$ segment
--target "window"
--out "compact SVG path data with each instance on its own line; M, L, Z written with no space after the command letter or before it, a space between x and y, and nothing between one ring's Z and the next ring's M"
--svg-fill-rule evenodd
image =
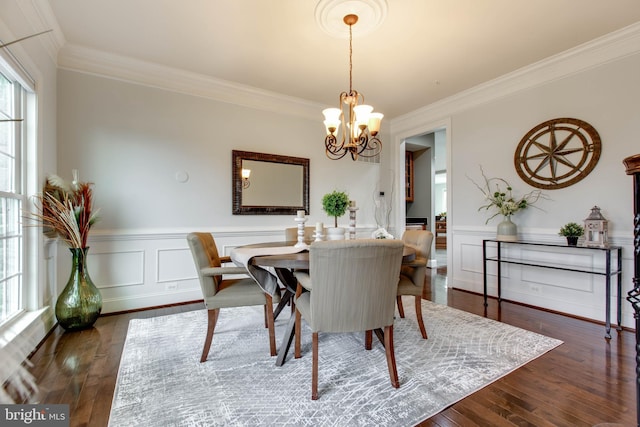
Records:
M0 325L22 311L24 307L23 290L23 237L21 216L24 199L22 172L23 127L24 123L20 120L24 115L23 107L25 96L25 91L17 81L13 80L0 67Z

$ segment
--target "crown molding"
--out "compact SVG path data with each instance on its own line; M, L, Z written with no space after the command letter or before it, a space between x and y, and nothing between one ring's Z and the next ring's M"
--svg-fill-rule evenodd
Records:
M60 51L58 55L58 66L63 69L87 73L190 95L208 98L223 102L241 106L317 120L323 106L316 103L212 77L109 53L99 51L76 45L67 44Z
M51 8L47 0L32 0L30 1L16 1L16 4L22 13L34 33L41 31L52 29L54 31L38 38L54 65L57 61L57 54L59 50L65 43L65 39Z
M392 134L405 134L413 129L418 129L424 123L438 120L451 115L513 94L525 90L564 78L640 52L640 22L631 25L558 54L547 58L449 97L390 120L390 126Z

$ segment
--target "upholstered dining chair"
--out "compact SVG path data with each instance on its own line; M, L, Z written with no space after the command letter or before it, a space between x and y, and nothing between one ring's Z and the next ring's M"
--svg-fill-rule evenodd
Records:
M294 272L299 284L296 296L295 341L295 357L300 358L301 330L301 321L303 317L312 330L312 400L318 399L318 332L352 332L365 331L365 349L371 349L372 330L384 328L384 343L388 370L392 386L398 389L399 385L393 343L393 327L398 280L404 245L400 240L362 239L360 240L324 241L312 243L309 250L309 272ZM309 291L303 293L303 288Z
M428 338L421 310L421 301L426 281L426 270L433 240L433 232L426 230L407 230L403 233L402 240L405 245L412 247L416 250L416 259L409 264L403 264L401 270L399 278L397 298L397 303L399 314L401 318L405 318L402 302L402 296L406 295L415 297L415 308L417 320L421 334L424 339Z
M223 279L224 275L235 274L247 274L247 270L243 267L222 266L222 263L230 263L230 257L220 257L212 233L192 232L187 235L188 242L195 264L208 314L208 327L200 362L206 361L212 342L215 328L219 314L221 308L260 305L265 306L265 326L269 330L270 356L276 355L273 303L279 302L279 295L272 296L264 292L252 277L244 277L229 279Z

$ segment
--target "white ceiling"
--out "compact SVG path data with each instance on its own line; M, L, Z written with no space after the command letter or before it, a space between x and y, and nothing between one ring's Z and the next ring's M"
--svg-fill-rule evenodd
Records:
M65 44L123 56L254 87L326 105L337 106L338 94L349 89L348 58L348 39L331 37L316 24L314 12L317 0L48 0ZM364 94L367 101L388 118L393 118L640 21L640 0L387 0L387 17L376 30L353 40L353 88Z

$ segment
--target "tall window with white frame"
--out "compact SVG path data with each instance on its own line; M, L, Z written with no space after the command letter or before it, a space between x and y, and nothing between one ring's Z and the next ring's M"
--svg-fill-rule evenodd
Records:
M20 313L24 309L23 292L23 237L21 215L24 199L22 158L23 136L23 102L25 98L25 92L19 83L9 78L0 67L0 325Z

